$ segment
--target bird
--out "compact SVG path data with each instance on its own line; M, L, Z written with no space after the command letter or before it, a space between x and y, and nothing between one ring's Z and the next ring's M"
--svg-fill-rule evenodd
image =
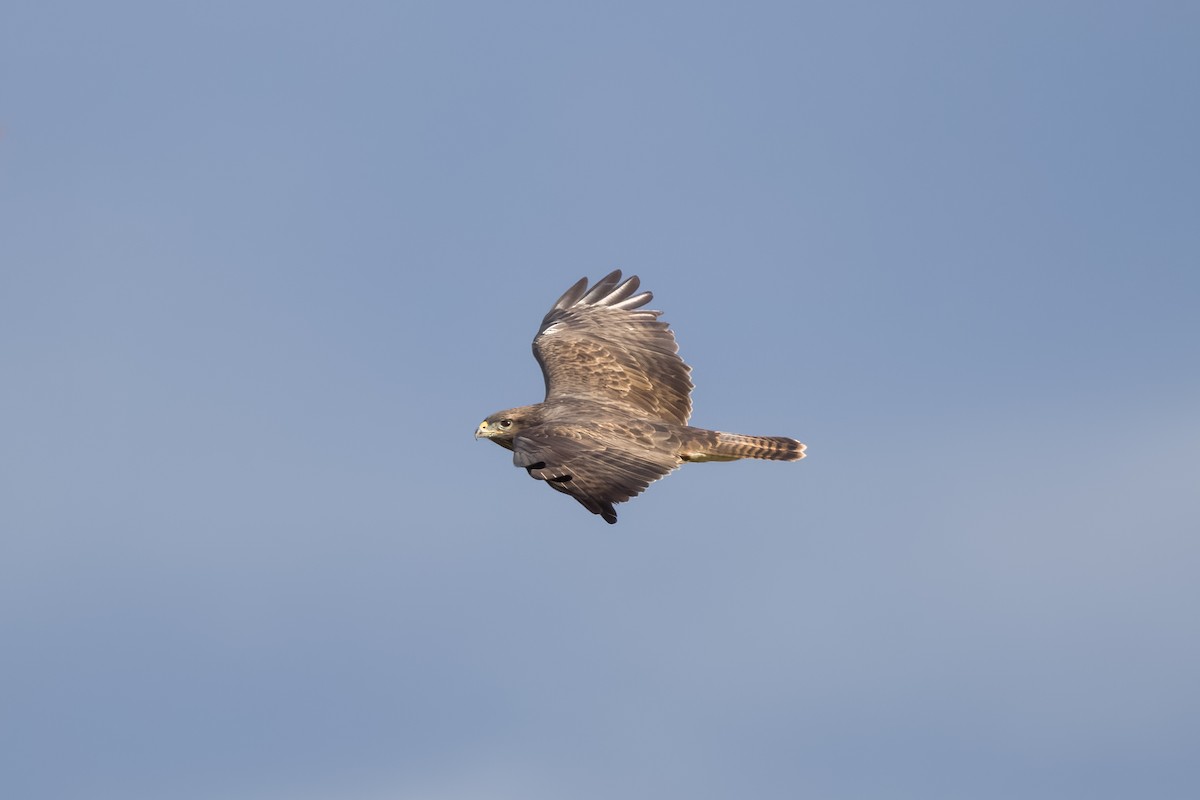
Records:
M610 524L618 522L614 504L625 502L686 462L733 461L748 458L793 462L805 457L806 446L796 439L779 436L751 436L688 426L692 408L690 368L679 355L675 336L668 323L658 320L662 312L643 308L654 298L650 291L637 292L641 283L635 274L624 280L618 268L589 287L586 276L571 286L545 315L531 347L544 375L545 399L539 403L507 409L487 416L476 428L475 439L485 438L513 452L513 464L557 491L568 495Z

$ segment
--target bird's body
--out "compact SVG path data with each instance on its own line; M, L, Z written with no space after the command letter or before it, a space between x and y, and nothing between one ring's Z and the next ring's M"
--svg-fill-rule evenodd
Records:
M678 355L675 339L667 324L656 319L661 312L640 309L653 297L649 292L635 294L640 282L635 275L622 283L620 271L614 271L589 289L584 278L565 293L546 316L532 346L547 383L545 401L492 414L477 427L476 438L485 437L514 452L513 463L557 490L575 497L584 507L613 524L617 518L613 505L639 494L651 483L688 461L721 461L751 458L788 461L803 458L805 446L794 439L723 433L686 425L691 412L689 368Z

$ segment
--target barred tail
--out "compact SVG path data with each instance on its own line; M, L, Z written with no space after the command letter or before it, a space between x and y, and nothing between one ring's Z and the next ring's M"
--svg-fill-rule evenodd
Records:
M680 457L685 461L697 462L706 461L726 461L750 458L784 461L795 461L805 457L805 445L795 439L784 437L743 435L692 428L688 430L692 435L684 447Z

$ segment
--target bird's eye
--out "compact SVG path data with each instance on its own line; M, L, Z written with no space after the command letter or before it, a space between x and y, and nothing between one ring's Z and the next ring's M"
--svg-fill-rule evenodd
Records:
M504 419L499 422L499 425L503 428L509 428L512 424L512 420L508 419Z

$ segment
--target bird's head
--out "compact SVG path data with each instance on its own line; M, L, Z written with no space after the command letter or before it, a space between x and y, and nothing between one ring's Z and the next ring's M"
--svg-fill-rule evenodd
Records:
M530 424L532 415L530 407L521 407L498 412L491 415L481 422L477 428L475 434L476 439L483 438L490 439L498 444L512 450L512 441L515 435Z

